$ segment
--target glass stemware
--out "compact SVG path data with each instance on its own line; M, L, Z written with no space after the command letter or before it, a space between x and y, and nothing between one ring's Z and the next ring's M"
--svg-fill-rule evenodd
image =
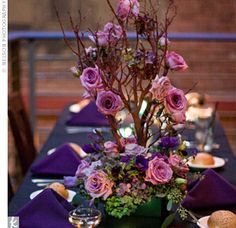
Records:
M97 226L101 221L102 216L100 211L96 209L92 208L76 208L76 209L70 212L69 213L69 221L74 227L81 228L92 228Z

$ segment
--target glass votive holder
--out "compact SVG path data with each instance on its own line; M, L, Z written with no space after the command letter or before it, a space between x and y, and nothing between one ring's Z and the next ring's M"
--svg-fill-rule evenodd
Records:
M91 228L95 227L101 222L102 216L101 212L98 210L94 208L81 208L79 207L74 210L70 212L69 213L69 221L74 227L81 228Z

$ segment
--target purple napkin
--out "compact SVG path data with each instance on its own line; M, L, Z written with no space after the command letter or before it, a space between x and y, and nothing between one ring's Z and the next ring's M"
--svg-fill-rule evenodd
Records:
M236 187L232 185L222 177L214 171L211 169L209 169L204 172L204 178L196 183L194 187L189 191L185 199L183 200L182 205L187 209L194 209L198 210L203 209L207 209L227 207L234 206L236 205Z
M68 218L68 212L74 209L74 207L52 189L46 189L38 195L31 201L27 203L24 207L17 212L16 216L19 216L20 227L25 228L50 228L57 227L70 228L74 227L69 223Z
M109 126L108 121L104 115L98 111L98 109L94 101L91 101L88 105L83 108L79 113L74 114L67 120L66 124L70 126Z
M45 157L41 160L36 163L31 167L31 171L33 174L44 175L60 175L71 176L75 175L75 173L80 163L80 158L68 143L64 144L57 148L55 152Z

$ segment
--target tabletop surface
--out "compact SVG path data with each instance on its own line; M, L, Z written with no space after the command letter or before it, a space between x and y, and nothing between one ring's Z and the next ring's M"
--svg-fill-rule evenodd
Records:
M65 123L70 114L67 106L63 111L58 120L47 141L41 150L40 153L34 162L36 162L44 157L50 149L57 147L64 143L69 142L73 142L81 145L85 143L89 143L91 140L88 135L90 133L67 133ZM236 186L236 174L235 176L236 159L233 155L229 145L223 129L218 121L216 121L215 128L214 138L214 142L219 144L220 148L212 152L214 156L217 156L228 159L225 166L216 171L231 183ZM8 207L9 215L13 215L23 206L30 201L29 197L31 193L42 188L40 188L31 182L32 175L30 171L28 171L21 185L13 198L10 203ZM146 227L151 227L150 223L156 228L155 221L150 218L141 218L135 217L134 221L138 224L134 226L118 226L121 227L137 228ZM181 222L178 220L170 227L197 227L195 224L187 222ZM193 130L186 129L183 133L184 137L189 140L194 140ZM109 134L105 133L105 138L109 138ZM101 227L108 227L106 226L98 226ZM117 227L113 225L113 228Z

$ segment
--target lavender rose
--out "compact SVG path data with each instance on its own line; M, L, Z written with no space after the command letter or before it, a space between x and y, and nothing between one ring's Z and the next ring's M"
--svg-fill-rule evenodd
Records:
M166 55L166 63L168 67L172 70L178 71L179 70L184 70L188 68L188 66L183 58L183 57L176 53L172 51L173 52L168 52Z
M125 153L124 153L125 155L136 156L144 154L147 152L147 149L144 147L137 144L133 144L135 143L131 144L127 144L125 147Z
M112 188L114 184L113 182L109 180L106 173L100 170L96 171L95 171L86 179L85 184L85 188L92 198L96 198L103 197L104 201L105 200L112 194Z
M184 163L182 159L179 155L175 154L171 154L168 160L169 160L169 163L175 172L182 177L186 176L185 175L189 170L188 166L185 164Z
M118 145L115 143L111 141L108 141L104 143L105 152L107 156L116 157L119 155Z
M134 16L138 16L139 12L139 8L140 6L138 0L120 0L118 4L116 12L118 17L122 20L126 20L128 17L134 15Z
M152 86L150 90L150 92L154 95L152 96L158 100L163 100L166 96L168 92L172 87L171 83L168 77L165 77L163 76L159 78L159 77L157 74L156 77L152 82Z
M123 108L123 103L120 97L120 96L117 95L110 91L103 91L99 92L96 100L96 104L100 112L104 113L106 115L113 115L113 116L119 111Z
M84 160L81 160L80 164L79 164L75 175L77 176L75 177L84 177L86 175L85 172L88 167L89 169L90 164L89 166L89 163Z
M123 32L121 26L119 25L114 24L110 22L108 22L104 27L104 32L107 33L108 39L109 42L114 45L121 39Z
M97 67L95 68L89 67L85 69L84 69L80 78L81 82L82 85L89 91L95 89L102 89L103 87L102 80L100 76L99 71Z
M187 100L183 91L174 87L173 87L169 90L168 91L166 98L165 96L164 103L165 107L168 113L170 113L173 120L177 123L183 123L185 120L185 114L187 107Z
M153 160L149 161L148 168L146 171L146 174L145 181L151 182L153 185L162 184L168 183L171 179L173 174L173 172L170 166L161 158L155 157Z
M108 43L108 33L107 33L103 31L99 31L97 32L93 35L89 35L89 39L94 43L100 46L106 46Z

